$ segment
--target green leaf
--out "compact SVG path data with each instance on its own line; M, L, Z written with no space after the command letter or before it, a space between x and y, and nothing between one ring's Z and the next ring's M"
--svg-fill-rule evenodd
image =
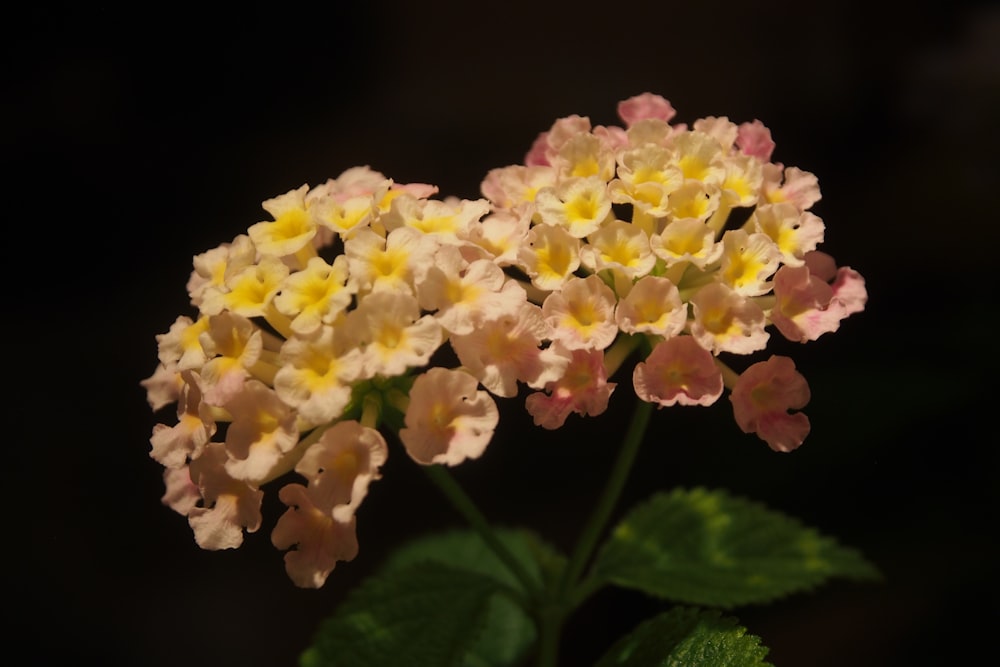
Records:
M404 665L420 666L459 665L466 667L506 667L517 664L536 640L535 623L514 600L526 595L523 586L473 530L458 530L419 538L395 550L375 575L364 582L320 628L313 646L301 656L301 667ZM557 567L562 557L526 530L500 529L496 535L532 578L541 584L550 567ZM405 610L400 607L402 598L411 598Z
M635 509L618 525L599 554L592 573L598 583L610 582L663 598L700 605L725 607L769 601L782 596L811 589L833 577L866 580L879 579L878 571L856 551L846 547L791 518L744 499L732 497L723 492L697 488L661 494Z
M485 576L436 563L427 562L370 577L351 593L335 614L322 623L313 644L300 658L300 667L369 667L386 665L441 666L460 666L482 629L488 615L491 599L498 591L498 582Z
M770 667L770 663L763 661L769 649L760 645L758 637L747 634L735 618L721 616L719 612L679 607L643 622L631 633L614 644L596 667Z
M383 567L383 571L391 571L422 562L435 562L486 576L509 588L525 593L520 583L479 536L473 530L457 530L419 538L396 550ZM533 644L537 635L534 621L524 610L507 597L498 595L491 599L484 630L471 649L464 664L468 667L502 667L516 664ZM497 536L521 565L531 578L541 585L551 569L559 569L562 557L530 532L516 529L496 529Z
M534 621L516 604L509 599L498 595L491 598L483 630L466 655L462 663L463 667L509 667L518 664L534 644L537 634Z

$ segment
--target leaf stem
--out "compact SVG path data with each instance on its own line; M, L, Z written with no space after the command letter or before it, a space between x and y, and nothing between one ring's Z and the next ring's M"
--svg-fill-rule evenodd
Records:
M528 573L516 558L499 539L488 521L446 468L441 465L422 466L431 480L479 535L501 561L519 581L530 596L537 599L540 592L539 585Z

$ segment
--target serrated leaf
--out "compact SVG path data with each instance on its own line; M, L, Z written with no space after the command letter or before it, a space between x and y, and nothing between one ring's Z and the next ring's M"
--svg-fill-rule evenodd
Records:
M506 597L495 595L489 600L489 608L481 632L466 654L462 663L463 667L508 667L518 664L535 642L537 633L534 621L516 604Z
M335 613L321 624L313 644L300 658L300 667L369 667L385 665L403 665L441 667L461 665L487 620L491 600L501 588L497 581L486 576L434 562L423 563L371 576L351 593Z
M721 492L698 488L659 494L632 511L613 532L595 561L594 576L601 582L610 582L674 601L725 608L745 604L766 602L791 593L806 591L833 577L867 580L880 578L877 570L856 551L846 547L791 518L752 502Z
M393 552L383 567L383 571L390 571L410 566L417 563L431 561L490 577L505 586L525 592L519 581L473 530L456 530L445 533L418 538ZM534 643L537 633L533 619L507 597L498 595L491 599L483 630L479 638L471 647L464 664L468 667L502 667L515 664ZM496 535L534 581L540 585L551 563L559 561L562 557L530 532L516 529L497 529Z
M598 667L771 667L770 663L763 661L769 650L761 645L758 637L746 634L746 630L736 619L723 616L715 611L679 607L644 622L628 635L615 643L600 661Z
M321 625L314 644L301 658L301 667L327 667L358 664L373 665L440 665L455 664L464 667L505 667L516 664L533 644L537 635L534 621L514 602L510 593L524 593L523 585L473 530L456 530L449 532L421 537L406 544L394 551L376 574L355 591L335 614ZM467 580L482 585L485 581L487 591L482 599L468 599L469 605L449 619L434 621L468 632L468 637L452 637L453 646L462 648L451 662L445 662L436 654L415 653L392 663L396 655L357 654L356 663L352 652L345 656L339 645L346 641L370 642L372 637L353 637L369 632L364 614L372 611L365 604L386 605L381 596L386 595L392 600L393 586L401 586L415 593L419 582L406 582L412 572L416 572L425 584L424 591L435 599L429 603L428 613L438 613L437 605L455 606L444 598L457 594L453 587ZM529 532L515 529L496 530L497 536L532 579L540 585L548 566L562 557ZM460 575L444 582L441 590L435 589L425 573L442 570ZM387 619L383 613L378 619L402 623L399 619ZM438 641L428 637L421 637L416 641ZM417 616L426 616L424 612L416 610ZM467 622L475 619L475 628ZM364 627L357 622L365 621Z

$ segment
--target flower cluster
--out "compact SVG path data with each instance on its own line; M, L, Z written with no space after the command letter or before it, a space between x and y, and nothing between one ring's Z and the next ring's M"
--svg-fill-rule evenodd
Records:
M820 197L813 174L769 161L775 144L760 121L737 125L724 118L704 118L688 126L670 123L675 112L664 98L645 93L618 105L623 127L592 126L584 116L563 117L537 139L523 164L494 169L484 179L481 199L438 198L434 185L400 184L367 167L355 167L317 187L303 186L262 203L271 219L256 223L230 242L196 256L187 288L196 316L179 316L167 332L157 336L159 365L143 383L153 410L177 403L177 420L153 427L151 456L165 467L165 503L188 518L198 544L207 549L234 548L260 527L263 486L295 471L301 479L285 484L277 494L288 508L272 530L272 543L285 553L286 571L299 587L321 587L334 566L357 555L356 512L389 453L383 430L398 437L409 456L418 463L454 465L483 454L500 417L493 397L515 397L527 387L526 408L540 427L558 429L570 414L599 415L617 385L608 379L635 352L632 382L639 399L660 405L712 405L728 386L737 424L782 452L797 448L810 429L800 409L809 399L809 389L789 358L773 356L735 373L719 356L746 355L765 349L771 326L790 340L804 342L837 329L842 318L865 307L863 278L815 249L823 239L824 223L808 210Z

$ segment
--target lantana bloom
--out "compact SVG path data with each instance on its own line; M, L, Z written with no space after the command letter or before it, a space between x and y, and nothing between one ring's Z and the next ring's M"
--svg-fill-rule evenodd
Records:
M774 161L777 149L771 130L756 118L740 123L719 114L678 124L672 103L649 91L618 103L619 124L598 124L576 113L557 119L525 145L524 161L487 170L477 198L442 197L431 183L400 183L368 166L354 166L316 186L303 185L262 201L267 218L194 257L186 287L192 313L178 315L156 339L156 369L141 382L152 410L173 409L152 427L149 455L163 467L163 503L187 518L198 544L207 549L235 548L260 527L263 496L275 481L296 474L277 494L287 508L270 533L291 579L301 587L321 587L336 564L358 554L357 522L390 451L383 433L393 433L416 464L453 466L483 456L500 421L495 397L522 399L536 426L558 429L573 415L590 418L604 413L619 384L614 375L631 359L631 386L638 399L660 406L713 405L728 388L737 426L781 452L799 447L808 432L808 387L790 359L765 355L773 331L803 344L840 328L847 317L865 309L868 295L862 275L820 251L826 224L812 208L822 197L813 173Z

